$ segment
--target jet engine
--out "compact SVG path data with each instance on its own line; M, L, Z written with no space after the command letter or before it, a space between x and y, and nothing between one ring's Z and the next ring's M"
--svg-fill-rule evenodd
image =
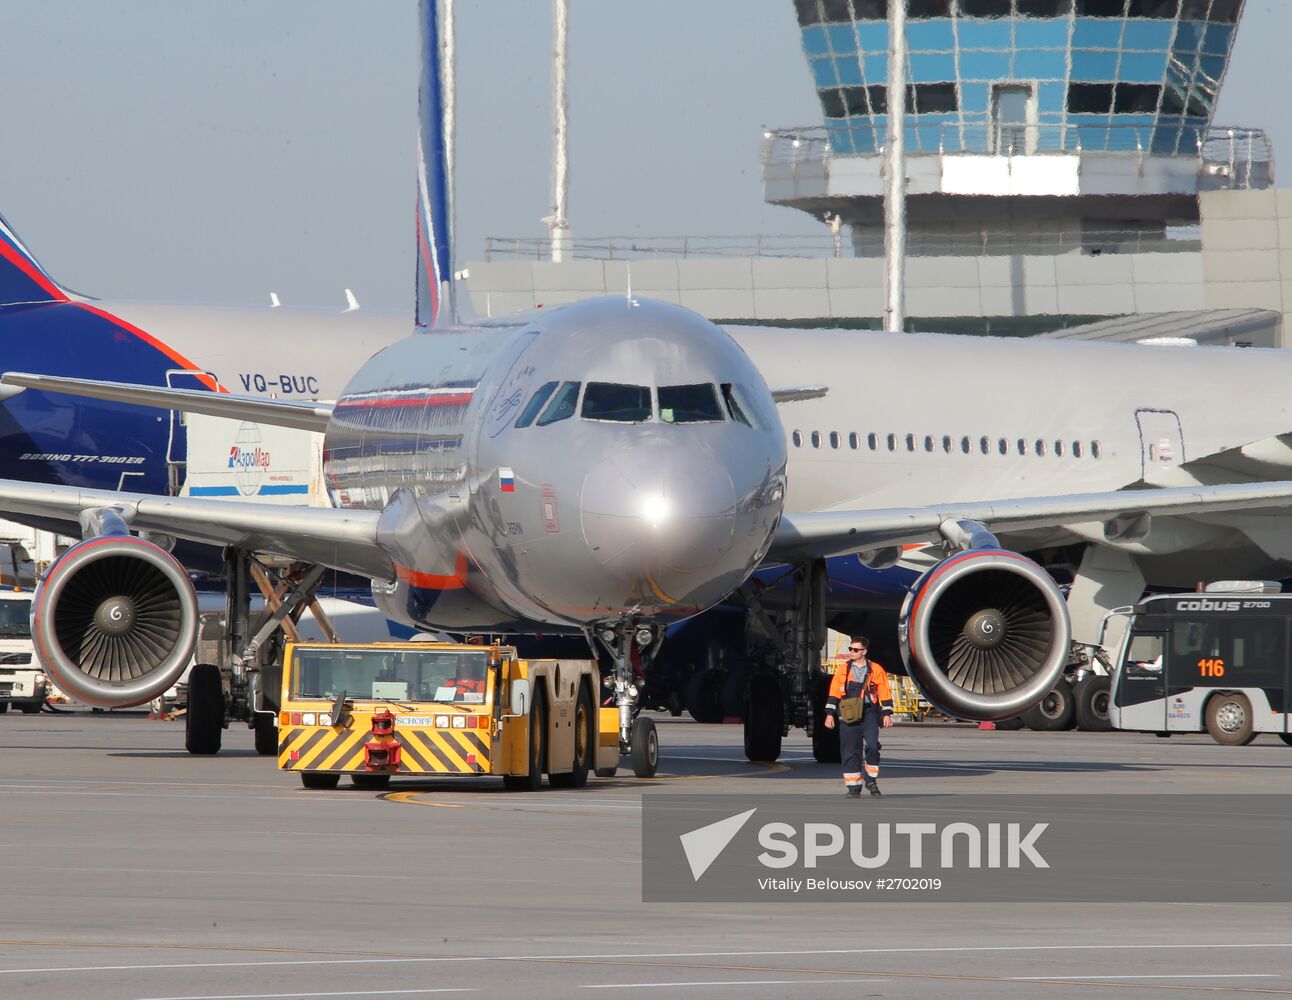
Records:
M990 720L1014 716L1038 702L1056 684L1066 666L1070 643L1070 623L1064 599L1051 577L1033 561L1008 551L976 549L948 558L927 572L917 583L904 602L899 623L899 640L906 669L932 704L956 718Z
M189 664L196 639L198 612L196 593L185 571L166 551L147 541L125 533L87 539L67 551L47 572L33 597L32 634L39 661L61 690L80 701L102 707L123 707L144 703L171 687Z

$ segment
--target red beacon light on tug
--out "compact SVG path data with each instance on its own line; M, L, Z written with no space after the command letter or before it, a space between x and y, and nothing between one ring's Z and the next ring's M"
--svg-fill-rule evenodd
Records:
M400 768L402 747L394 735L394 715L388 710L373 714L371 724L372 739L364 746L364 767L366 771L385 772L396 772Z

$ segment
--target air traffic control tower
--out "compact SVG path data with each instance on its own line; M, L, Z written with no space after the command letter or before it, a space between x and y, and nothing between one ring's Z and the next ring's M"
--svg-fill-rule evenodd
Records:
M1045 272L1045 258L1070 258L1052 286L1080 289L1087 317L1055 300L1053 307L980 309L1000 332L1031 333L1112 314L1156 311L1152 303L1136 301L1133 274L1118 281L1124 303L1100 302L1096 267L1078 259L1127 254L1146 271L1196 263L1201 251L1200 196L1209 191L1266 189L1273 185L1273 153L1260 130L1215 128L1212 117L1243 8L1242 0L908 0L907 176L908 249L915 286L920 284L920 258L976 257L1007 267ZM839 217L856 258L883 256L884 139L888 125L888 13L886 0L785 0L794 4L807 63L824 115L821 126L771 130L764 137L763 172L766 201L800 209L823 221ZM998 284L1014 298L1048 294L1018 272ZM939 312L920 305L914 287L914 326ZM1144 300L1164 284L1146 272ZM974 283L983 290L994 286L980 272Z

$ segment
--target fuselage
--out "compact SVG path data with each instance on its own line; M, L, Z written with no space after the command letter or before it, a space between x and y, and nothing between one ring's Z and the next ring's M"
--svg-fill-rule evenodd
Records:
M720 600L747 578L770 544L784 495L784 439L765 383L731 338L694 313L662 303L615 298L580 302L513 325L421 332L378 354L358 373L338 401L325 443L325 471L335 504L384 510L382 545L395 556L399 583L377 596L388 615L436 628L511 627L527 621L572 627L634 619L665 620L687 617Z

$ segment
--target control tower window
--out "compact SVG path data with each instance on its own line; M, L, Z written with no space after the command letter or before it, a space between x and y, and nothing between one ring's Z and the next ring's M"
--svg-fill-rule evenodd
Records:
M1006 17L1011 14L1011 0L958 0L959 11L962 17L979 18L987 18Z
M652 415L651 395L649 387L609 383L589 383L584 395L581 414L584 419L618 422L644 422L650 420Z
M1017 0L1017 11L1020 16L1045 18L1062 17L1072 14L1073 0Z
M1077 16L1108 17L1124 17L1126 6L1126 0L1077 0Z
M558 384L557 382L549 382L539 387L531 397L515 424L518 429L530 426L544 405L555 390Z
M887 4L886 0L854 0L854 7L856 18L860 20L886 19L888 15Z
M913 19L928 18L945 18L951 16L951 0L908 0L908 17ZM995 0L999 4L1003 4L1005 8L1005 13L1008 14L1009 0Z
M1087 113L1106 114L1111 111L1113 96L1113 84L1097 84L1071 83L1068 90L1067 108L1070 113Z
M916 114L944 113L959 111L959 104L956 85L952 83L937 83L935 84L917 84L912 88L913 93L908 92L908 106Z
M1115 113L1152 113L1156 111L1162 91L1161 86L1155 85L1119 83L1116 89L1114 108Z
M1214 23L1227 23L1232 24L1237 23L1240 5L1240 0L1213 0L1210 12L1209 20Z
M695 385L663 386L658 388L660 420L667 423L678 423L721 422L723 417L714 388L711 384L693 384Z
M1130 0L1129 11L1129 17L1164 19L1174 19L1178 13L1180 0Z
M838 88L830 88L818 91L824 113L827 118L845 118L846 114L843 96Z
M577 400L581 384L577 382L564 382L560 388L537 421L537 426L543 426L572 417L575 413Z
M1179 16L1183 20L1201 20L1205 19L1211 5L1209 0L1182 0L1182 9Z
M795 0L796 15L800 26L808 26L817 24L822 21L818 0Z

